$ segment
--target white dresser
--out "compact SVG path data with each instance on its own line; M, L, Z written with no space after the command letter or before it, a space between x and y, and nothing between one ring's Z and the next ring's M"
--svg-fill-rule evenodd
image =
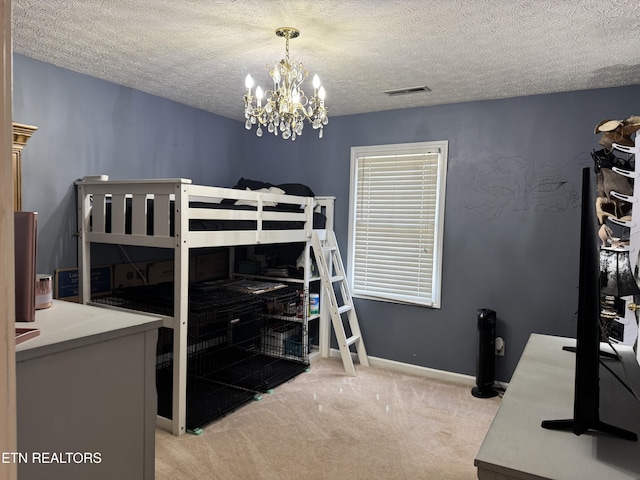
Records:
M593 480L640 479L640 443L613 437L599 433L588 433L578 436L571 432L542 429L542 420L568 419L573 417L573 403L575 354L563 350L562 346L575 346L575 339L532 334L528 342L494 420L475 459L479 480L543 479L566 480ZM600 420L640 434L640 404L601 366L600 377ZM640 368L631 347L619 347L635 389L640 392ZM620 374L620 363L609 360L608 365Z
M13 459L18 465L18 477L30 480L69 480L73 479L112 480L150 480L154 478L155 431L156 415L155 362L157 331L162 321L155 317L54 300L51 308L36 312L36 322L16 324L16 326L40 329L40 335L16 346L18 456Z

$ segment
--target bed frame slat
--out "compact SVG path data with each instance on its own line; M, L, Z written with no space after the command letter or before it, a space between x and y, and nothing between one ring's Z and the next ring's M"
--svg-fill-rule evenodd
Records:
M114 234L125 234L125 220L126 198L124 194L112 195L111 220L111 232Z
M104 194L94 194L93 197L93 204L91 209L92 215L92 231L96 233L105 233L105 213L106 209L105 196Z
M131 231L133 235L146 235L147 231L147 208L146 195L140 194L132 194L132 220Z
M166 194L156 194L154 200L154 236L167 237L170 235L170 213L171 209L170 202L170 195Z

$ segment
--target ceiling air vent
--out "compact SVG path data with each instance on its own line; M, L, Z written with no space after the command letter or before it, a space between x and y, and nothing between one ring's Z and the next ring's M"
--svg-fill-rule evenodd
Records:
M409 87L391 90L384 91L383 93L390 97L402 95L418 93L423 92L429 92L432 90L426 86Z

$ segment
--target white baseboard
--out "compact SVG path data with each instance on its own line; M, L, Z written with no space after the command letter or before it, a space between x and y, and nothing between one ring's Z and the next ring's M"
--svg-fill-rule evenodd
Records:
M371 366L377 367L423 377L460 384L471 387L476 386L476 379L472 376L424 367L377 357L369 356L369 362ZM330 356L340 358L340 352L336 349L330 349ZM315 355L311 355L311 361L320 358L319 352ZM352 354L356 363L357 361L357 354Z

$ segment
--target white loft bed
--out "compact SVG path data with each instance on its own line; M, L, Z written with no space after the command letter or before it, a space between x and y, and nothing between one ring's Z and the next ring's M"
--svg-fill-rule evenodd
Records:
M310 247L315 214L322 213L326 219L323 229L314 229L322 241L333 227L333 209L334 197L306 197L258 191L195 185L188 179L121 180L111 182L107 176L83 178L77 182L79 243L78 248L79 297L81 303L90 303L91 243L139 246L174 249L174 316L165 318L164 326L174 329L174 352L172 420L158 416L158 425L178 436L186 432L187 325L188 320L189 250L197 248L284 243L305 243L305 273L310 271ZM327 317L323 315L320 323L321 353L326 356L329 350L329 326ZM251 230L207 230L218 221L233 229L237 221L251 222ZM221 199L235 200L253 204L239 210ZM286 211L274 211L272 204L288 207Z

